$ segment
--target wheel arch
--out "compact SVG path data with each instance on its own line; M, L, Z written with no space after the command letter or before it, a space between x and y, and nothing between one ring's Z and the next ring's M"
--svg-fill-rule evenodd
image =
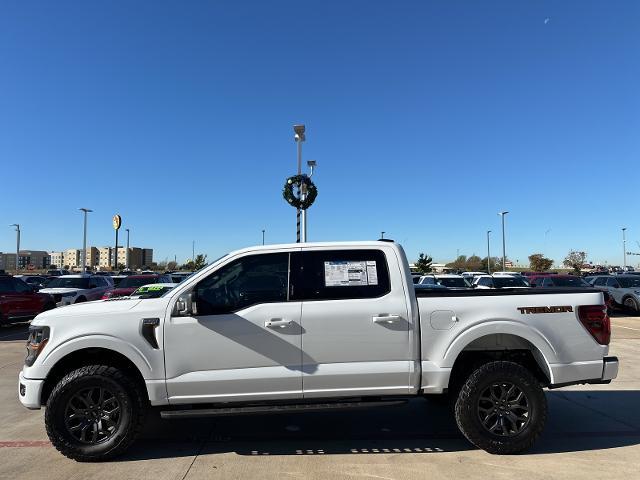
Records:
M48 398L56 384L69 372L88 365L108 365L121 369L133 379L136 384L148 399L148 393L144 376L137 365L129 358L124 354L112 349L101 347L84 347L69 352L57 359L49 371L42 388L40 403L44 406L47 402Z
M452 368L449 383L456 382L455 377L466 374L470 370L482 363L494 360L507 360L514 361L530 369L544 384L552 384L554 380L551 365L555 360L556 356L555 350L547 339L537 331L528 326L523 326L516 323L509 324L502 322L475 329L459 336L448 348L443 361L442 367Z

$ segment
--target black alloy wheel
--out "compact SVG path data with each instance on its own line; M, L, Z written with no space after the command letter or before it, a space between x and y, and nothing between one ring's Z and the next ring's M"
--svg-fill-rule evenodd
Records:
M503 382L501 383L495 383L485 389L481 394L478 399L477 411L480 422L485 429L492 434L500 436L508 437L516 435L525 429L530 421L529 410L529 402L527 397L521 389L512 383Z
M78 392L68 400L65 413L65 426L69 434L80 443L89 444L96 444L104 442L111 438L118 429L122 415L121 405L115 394L106 388L98 387L92 387Z

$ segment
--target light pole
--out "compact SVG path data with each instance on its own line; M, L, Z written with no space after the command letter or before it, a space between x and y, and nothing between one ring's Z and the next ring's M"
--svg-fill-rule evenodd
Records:
M302 212L302 242L307 242L307 232L308 214L307 209L303 209ZM314 169L318 163L314 160L310 160L306 162L310 170L309 178L313 177ZM304 188L301 199L304 200L306 197L307 192L306 191L306 187L302 187Z
M509 213L508 211L502 211L497 214L501 216L502 226L502 242L503 246L502 257L502 261L503 271L506 271L506 251L505 230L505 215Z
M86 251L87 229L87 214L93 210L85 208L83 208L78 209L84 213L84 217L83 240L83 251L82 268L82 272L86 274Z
M130 229L128 228L126 229L125 229L127 233L126 255L125 256L125 269L128 270L129 270L129 249L130 241L129 243L130 235Z
M262 245L265 245L265 229L262 229Z
M491 260L490 251L490 236L491 230L489 230L485 233L487 233L487 266L488 274L491 274L491 268L490 264Z
M381 239L384 239L384 234L386 233L385 231L381 231Z
M20 237L21 233L19 224L12 224L9 226L15 227L16 229L17 240L16 253L15 269L17 274L19 262L20 240Z
M626 271L627 262L626 261L627 256L626 249L626 227L622 227L623 245L623 266L624 270L622 271Z
M305 125L294 125L293 128L295 133L294 138L297 145L297 174L299 177L302 173L302 143L306 140L305 133ZM297 218L296 222L297 231L297 235L296 239L297 243L301 243L301 219L302 211L299 207L297 210ZM297 188L297 192L299 199L301 194L301 183L298 183Z
M195 240L193 240L192 243L192 263L195 264Z

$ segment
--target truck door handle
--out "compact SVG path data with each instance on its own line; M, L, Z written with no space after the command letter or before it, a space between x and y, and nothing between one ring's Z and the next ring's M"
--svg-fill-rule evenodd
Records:
M373 319L372 319L374 323L388 324L392 324L399 321L401 317L398 315L386 315L382 316L374 316Z
M293 323L291 320L287 320L275 318L269 320L265 322L265 327L272 328L285 328L289 326Z

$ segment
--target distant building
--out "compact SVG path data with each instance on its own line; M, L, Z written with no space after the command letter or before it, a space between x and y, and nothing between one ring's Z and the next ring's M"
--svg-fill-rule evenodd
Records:
M49 253L50 257L50 265L52 265L58 268L63 268L65 264L64 261L64 252L61 251L57 252L54 251Z
M67 249L64 253L64 265L70 268L76 268L80 266L81 260L81 250L77 249Z
M18 264L19 269L27 270L32 269L45 269L49 267L51 258L48 252L44 251L21 250L19 253Z
M16 261L16 257L15 253L4 253L0 252L0 270L8 271L15 270Z

